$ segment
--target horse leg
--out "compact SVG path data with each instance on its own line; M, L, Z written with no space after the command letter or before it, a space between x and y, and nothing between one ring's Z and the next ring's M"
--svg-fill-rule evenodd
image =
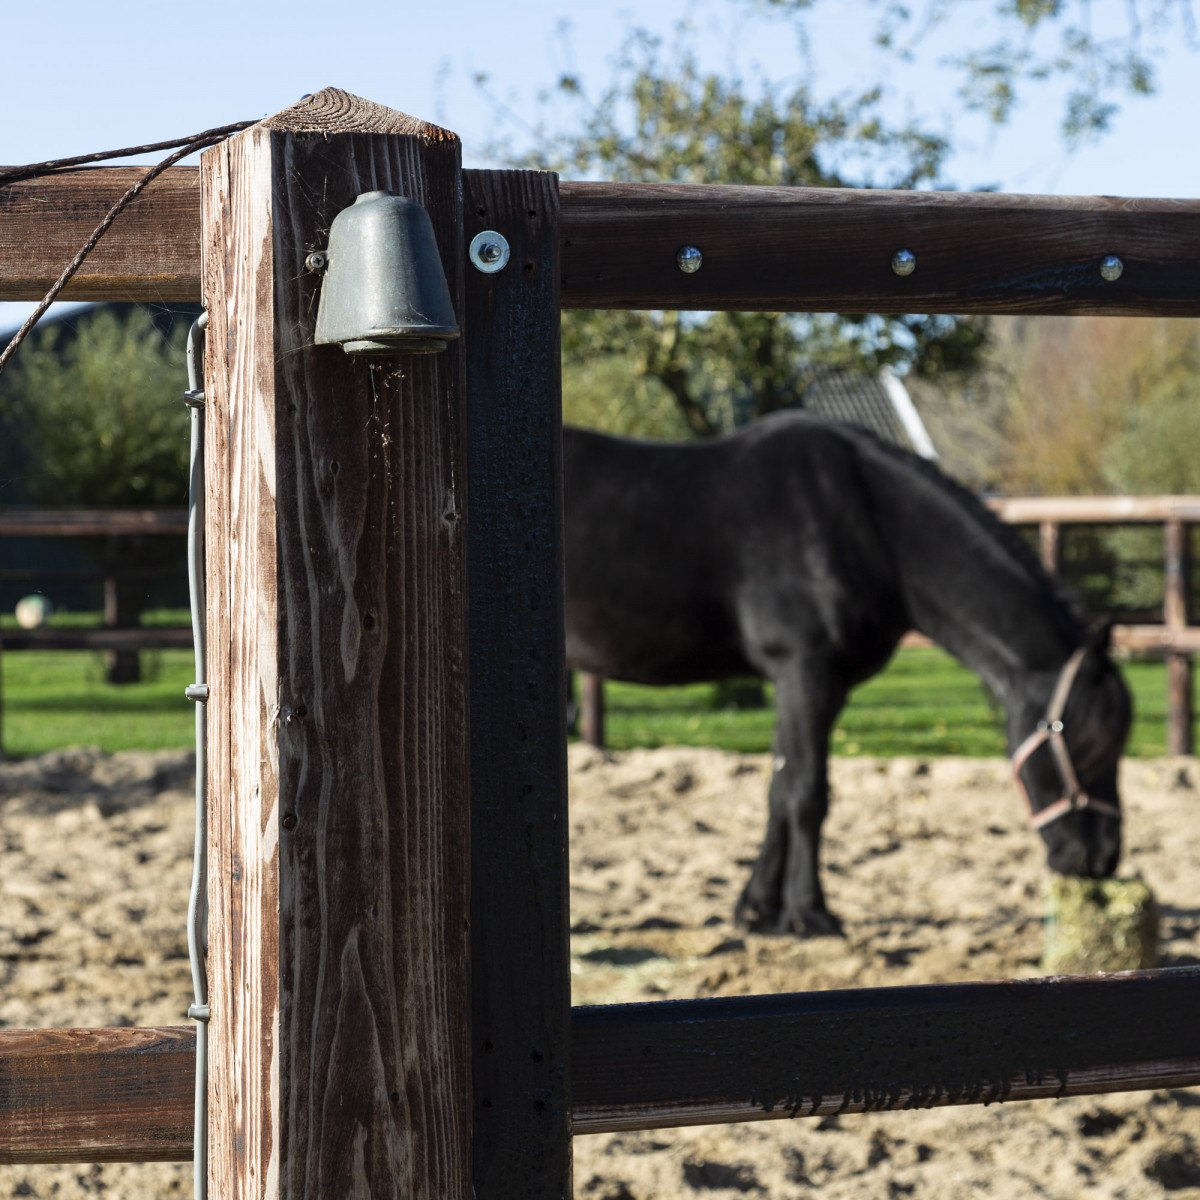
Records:
M842 931L840 921L827 909L819 873L820 831L828 809L827 749L829 731L845 696L829 677L814 678L814 672L790 673L788 678L776 678L777 717L773 771L769 794L769 813L765 837L749 880L736 906L735 919L743 926L759 932L794 933L802 936L839 935Z

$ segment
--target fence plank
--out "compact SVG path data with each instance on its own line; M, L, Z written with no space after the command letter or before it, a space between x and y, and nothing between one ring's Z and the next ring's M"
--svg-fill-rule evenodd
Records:
M1037 524L1043 522L1054 522L1062 524L1130 524L1141 523L1158 524L1173 519L1189 522L1200 522L1200 495L1114 496L1044 496L990 497L986 502L1002 521L1015 524Z
M977 1103L1200 1084L1200 1024L1194 1018L1200 998L1200 967L1113 975L887 988L575 1008L573 1024L574 1129L577 1134L871 1110Z
M174 1161L190 1157L192 1136L194 1032L186 1028L113 1029L0 1029L0 1163L135 1161Z
M427 206L459 313L462 275L460 149L455 135L329 88L214 148L203 156L208 420L207 499L210 786L211 1193L215 1196L422 1195L469 1198L468 768L465 682L466 592L462 350L367 364L312 342L318 279L304 269L305 253L323 244L333 216L366 190L405 193Z
M562 300L567 307L652 307L913 312L1200 314L1200 201L959 193L575 182L561 184ZM165 173L112 229L66 295L89 299L194 300L199 296L197 251L198 197L191 169L177 167ZM139 172L134 168L95 168L0 189L0 299L38 299L110 204ZM675 265L676 252L683 244L697 244L706 257L699 272L685 276ZM917 269L904 279L891 273L891 255L902 247L917 254ZM1110 253L1120 255L1126 267L1121 279L1108 284L1098 276L1099 260Z
M0 536L23 537L72 536L163 535L187 534L187 515L185 509L31 509L9 508L0 510Z
M563 182L563 301L570 307L929 313L1078 313L1200 315L1200 201L863 190ZM704 264L693 275L680 272L675 255L686 244L701 249ZM891 271L892 255L902 248L916 255L916 269L904 278ZM1125 272L1113 283L1099 275L1100 259L1115 253L1123 260Z
M468 269L466 288L468 351L470 520L468 524L471 664L473 1037L474 1051L474 1182L478 1200L556 1200L571 1193L568 1067L570 984L562 586L562 513L557 180L544 172L464 172L466 239L488 228L502 232L511 244L510 266L495 275Z
M196 301L200 296L200 200L198 168L174 166L155 179L119 217L64 290L65 300ZM40 300L116 201L147 172L145 167L84 168L0 187L0 300Z
M52 626L29 630L5 630L2 648L6 651L60 650L108 651L134 653L144 650L187 649L193 645L191 627L139 627L122 629L102 628L69 629Z
M571 1015L572 1121L574 1134L917 1107L977 1104L1200 1085L1200 966L1108 975L830 991L788 995L745 996L574 1008ZM56 1039L61 1031L0 1031L0 1126L7 1161L73 1161L88 1157L98 1135L86 1118L89 1082L112 1074L135 1097L163 1087L164 1109L147 1115L145 1128L117 1107L112 1128L102 1131L107 1160L135 1160L147 1155L186 1158L191 1148L191 1096L183 1060L195 1044L191 1029L80 1031L101 1036L90 1061ZM14 1074L9 1051L22 1037L40 1043L37 1071L17 1069L20 1106L46 1117L60 1133L44 1136L35 1120L6 1124L15 1105L3 1103L3 1083ZM160 1036L171 1039L159 1058L138 1051ZM82 1096L76 1117L70 1095ZM177 1078L166 1079L168 1059Z

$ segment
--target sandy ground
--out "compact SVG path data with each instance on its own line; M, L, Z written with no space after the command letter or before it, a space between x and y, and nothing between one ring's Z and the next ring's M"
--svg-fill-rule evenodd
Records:
M1038 842L1026 826L1004 763L990 760L836 760L826 852L828 895L846 926L846 939L794 940L747 935L731 925L730 912L758 844L769 764L765 757L676 748L614 755L571 748L573 977L576 1003L1012 977L1039 973L1045 878ZM887 1197L1200 1197L1200 1090L583 1137L575 1141L576 1193L582 1200L757 1196ZM0 1025L180 1024L190 989L182 923L190 870L191 764L186 755L69 752L0 767ZM1192 760L1141 760L1124 767L1128 844L1122 873L1142 873L1163 905L1163 966L1200 962L1200 764ZM188 1166L0 1167L0 1197L183 1196L191 1192Z

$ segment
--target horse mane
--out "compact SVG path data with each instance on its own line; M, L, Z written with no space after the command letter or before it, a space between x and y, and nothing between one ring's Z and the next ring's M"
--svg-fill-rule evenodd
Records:
M836 425L850 437L869 443L872 448L933 485L978 529L994 541L1011 556L1038 588L1048 603L1062 615L1080 638L1085 634L1086 620L1076 597L1046 569L1029 543L1014 526L1003 521L974 493L935 464L905 448L885 440L871 430L841 422L826 422Z

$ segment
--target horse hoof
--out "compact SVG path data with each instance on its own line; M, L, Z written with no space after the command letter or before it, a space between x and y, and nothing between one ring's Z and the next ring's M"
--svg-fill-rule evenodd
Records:
M793 932L801 937L835 937L844 938L845 934L841 921L833 914L827 910L809 910L790 920L789 932Z
M760 933L773 933L780 932L780 910L776 907L760 906L743 895L735 906L734 921L736 926L749 932Z

